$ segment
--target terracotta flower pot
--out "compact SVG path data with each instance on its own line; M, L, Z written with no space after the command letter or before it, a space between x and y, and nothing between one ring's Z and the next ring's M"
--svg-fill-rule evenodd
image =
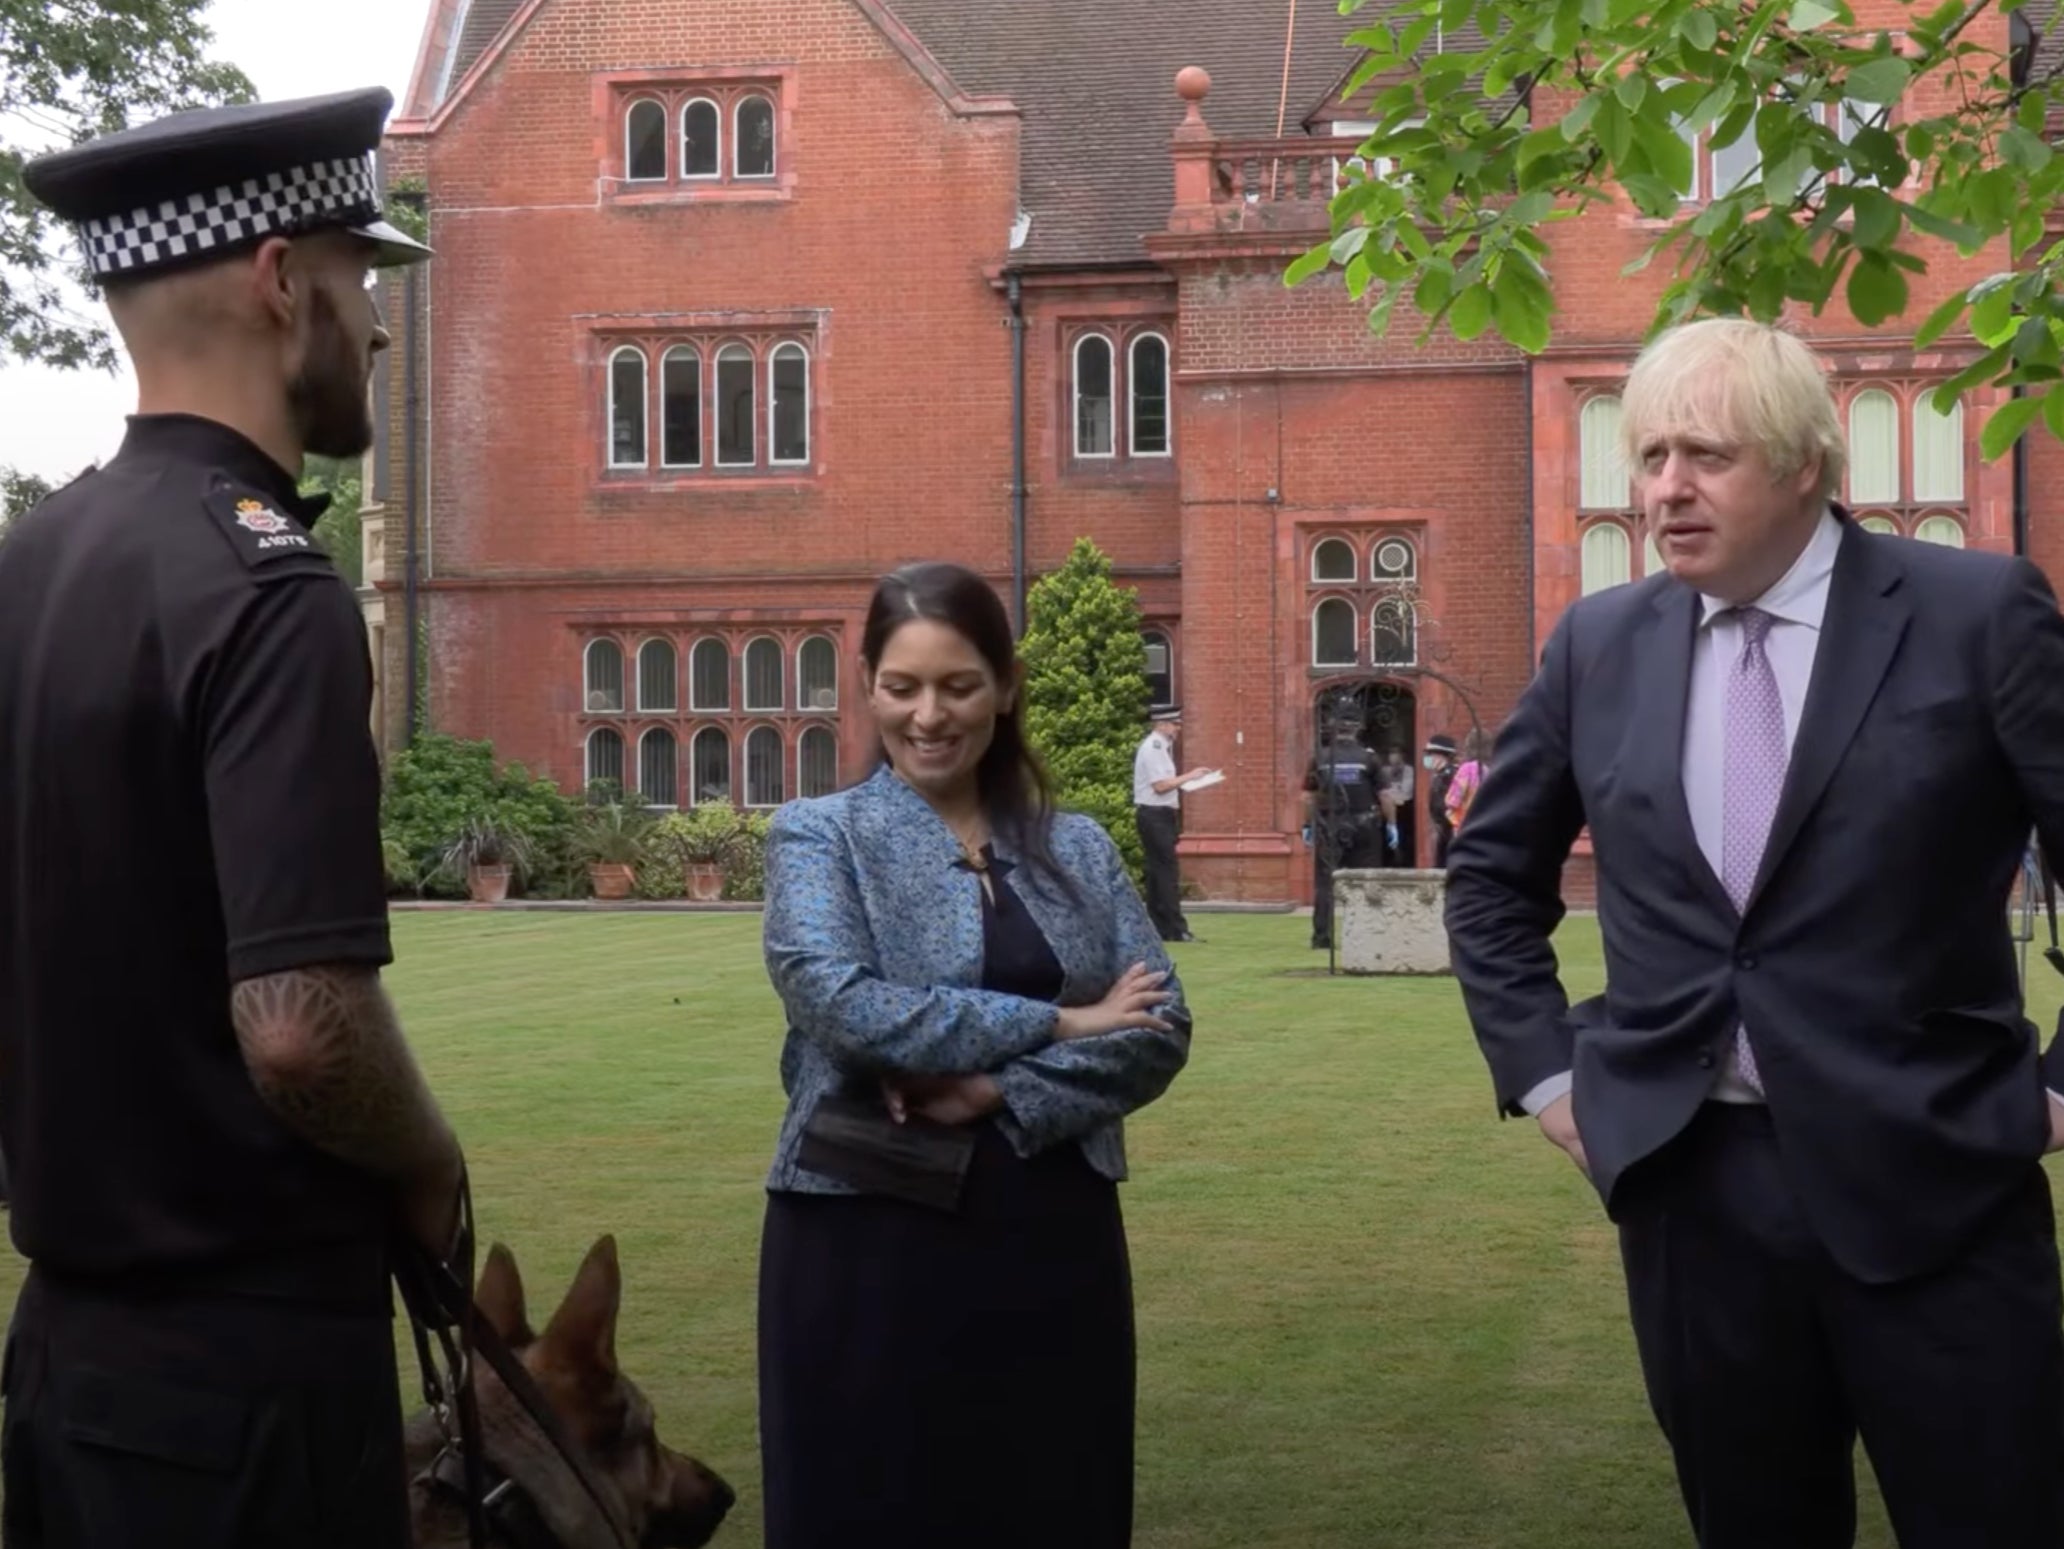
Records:
M688 863L686 867L688 893L691 900L698 902L714 902L721 900L724 883L724 870L720 863Z
M596 898L602 900L621 900L630 897L635 881L634 867L622 864L596 864L589 867L591 883Z
M500 903L505 900L510 882L511 868L507 865L476 865L470 867L468 873L469 894L474 902L488 904Z

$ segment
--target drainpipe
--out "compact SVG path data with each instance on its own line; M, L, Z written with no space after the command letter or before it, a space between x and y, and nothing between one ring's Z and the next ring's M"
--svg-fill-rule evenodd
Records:
M1027 626L1026 537L1027 523L1027 499L1025 437L1025 345L1026 323L1023 310L1021 277L1015 270L1006 276L1012 349L1012 544L1014 620L1017 634L1022 639Z
M2013 451L2012 536L2013 554L2026 557L2029 547L2029 521L2028 496L2029 478L2028 445L2030 431L2025 433L2016 441ZM2011 397L2018 399L2025 396L2025 386L2017 383L2011 388Z
M404 361L405 383L405 562L404 584L406 643L406 745L413 746L419 734L421 718L419 683L419 550L421 469L420 465L419 308L420 265L410 264L404 271L404 309L408 324ZM420 213L423 201L411 193L396 196Z
M1534 431L1534 356L1523 353L1524 411L1523 415L1526 486L1524 511L1525 599L1529 632L1529 657L1526 677L1530 677L1537 666L1540 647L1538 636L1538 608L1535 593L1537 560L1536 553L1536 517Z

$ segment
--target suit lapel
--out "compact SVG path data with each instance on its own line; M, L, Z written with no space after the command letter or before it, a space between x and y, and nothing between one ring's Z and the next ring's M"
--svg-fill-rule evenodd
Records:
M1732 903L1698 843L1683 784L1682 769L1693 648L1700 615L1698 594L1687 586L1672 583L1659 590L1650 626L1636 646L1647 665L1639 672L1634 726L1636 757L1634 784L1650 793L1663 823L1663 847L1681 855L1695 882L1717 908L1732 912Z
M1899 590L1901 574L1863 530L1845 522L1810 681L1779 802L1748 905L1752 910L1817 804L1877 694L1910 621L1911 606Z

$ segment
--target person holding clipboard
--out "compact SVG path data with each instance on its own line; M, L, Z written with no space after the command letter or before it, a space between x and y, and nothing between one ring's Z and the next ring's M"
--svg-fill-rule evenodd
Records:
M1179 829L1180 792L1186 788L1202 788L1202 782L1217 783L1223 775L1200 767L1177 773L1173 750L1181 729L1181 707L1172 706L1152 712L1150 730L1135 752L1134 801L1137 826L1144 853L1145 901L1151 920L1165 942L1194 942L1181 908L1177 844Z

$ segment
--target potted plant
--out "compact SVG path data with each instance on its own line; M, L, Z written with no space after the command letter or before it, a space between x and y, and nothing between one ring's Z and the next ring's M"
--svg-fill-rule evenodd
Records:
M529 863L530 853L529 841L522 833L490 817L478 816L468 819L443 851L440 871L465 876L470 898L477 903L499 903L505 899L513 873Z
M578 841L579 851L588 864L589 876L595 897L602 900L628 899L635 884L636 865L643 851L649 825L643 814L619 801L587 807L582 813Z
M735 809L724 803L704 802L685 814L676 814L662 821L658 837L684 870L689 899L696 902L716 902L723 896L728 868L736 853L739 837L739 816Z

